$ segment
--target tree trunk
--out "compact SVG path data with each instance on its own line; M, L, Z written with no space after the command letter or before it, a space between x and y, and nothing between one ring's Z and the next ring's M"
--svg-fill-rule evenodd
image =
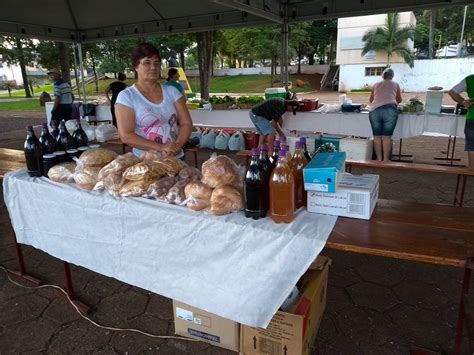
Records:
M433 59L434 55L433 57L434 37L434 30L436 19L436 9L431 9L430 19L429 34L429 39L428 50L429 54L428 55L429 59Z
M19 56L18 60L20 65L23 82L23 84L25 92L25 97L30 98L32 97L30 92L28 80L26 70L26 65L25 60L23 54L23 50L22 46L21 41L19 38L15 38Z
M96 68L96 66L94 58L92 58L92 65L95 81L96 93L100 92L99 91L98 78Z
M200 32L196 34L197 38L198 56L200 84L201 99L208 100L209 98L209 82L211 70L212 59L213 37L213 31L207 31L205 32Z
M309 55L309 65L314 65L315 61L314 57L315 53L316 52L311 52Z
M70 68L69 49L64 42L57 42L59 61L63 80L69 83L70 83Z
M185 70L185 55L184 51L183 51L179 53L180 58L181 66L183 69L184 72Z
M299 74L300 76L301 72L301 61L302 53L300 49L298 52L298 63L297 74Z

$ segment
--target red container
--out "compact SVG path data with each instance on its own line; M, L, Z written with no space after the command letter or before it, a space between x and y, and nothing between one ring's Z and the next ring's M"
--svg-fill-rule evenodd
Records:
M258 134L253 132L248 132L250 133L244 133L244 135L246 150L250 150L253 148L257 148L258 146L259 135Z
M299 100L299 106L298 111L306 112L316 110L318 107L318 99L302 99L304 100Z

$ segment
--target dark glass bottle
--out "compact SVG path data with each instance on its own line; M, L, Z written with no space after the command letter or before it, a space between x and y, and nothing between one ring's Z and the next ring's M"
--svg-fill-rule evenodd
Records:
M65 151L69 149L73 149L76 148L73 137L70 135L66 127L64 119L60 124L59 133L57 140L58 146L58 150L63 150Z
M306 140L306 138L301 136L299 141L302 143L303 147L303 152L304 156L308 162L311 161L311 157L307 149Z
M57 149L57 142L49 132L47 123L43 123L42 128L41 134L39 138L40 143L41 143L43 154L50 154L54 153Z
M76 146L77 147L87 146L88 144L88 139L87 135L83 129L82 128L80 121L80 119L76 119L76 128L72 135Z
M41 144L35 134L32 126L27 126L27 136L24 145L24 150L27 169L29 176L42 176L42 151Z
M262 197L269 193L265 185L265 173L259 161L259 154L257 148L252 148L252 155L250 163L245 176L245 216L248 218L258 219L266 216L267 210L264 204L264 200Z
M50 122L51 130L51 134L53 137L55 141L57 141L59 134L59 129L57 121L52 121Z
M261 165L264 172L265 186L265 192L262 198L263 199L264 207L265 211L267 211L269 206L269 183L271 174L275 166L271 161L268 155L268 148L266 144L262 144L260 148L260 152L259 161Z
M273 144L273 151L271 157L270 155L270 160L274 166L275 166L278 160L278 154L280 147L280 142L279 140L275 140Z

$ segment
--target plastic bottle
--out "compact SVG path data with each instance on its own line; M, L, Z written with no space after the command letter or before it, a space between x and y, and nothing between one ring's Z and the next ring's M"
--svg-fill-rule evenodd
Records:
M300 142L296 142L296 147L295 152L292 159L292 169L294 177L295 183L295 208L297 209L307 205L307 196L304 190L304 186L303 169L308 162L305 157L303 151L302 144L301 140Z
M64 119L60 124L59 133L57 140L58 150L63 150L65 151L69 149L73 149L76 148L73 137L70 135L66 127Z
M57 142L49 132L47 123L43 123L42 126L42 130L39 139L40 142L42 147L42 151L44 155L54 153L57 149Z
M42 149L41 144L35 134L32 126L26 126L27 136L24 145L24 150L27 169L29 176L34 177L34 176L41 177L42 175Z
M270 204L269 215L275 223L291 223L294 219L295 202L294 193L294 177L287 160L285 150L280 150L277 164L272 173L269 186L270 192Z
M303 152L305 157L307 161L307 162L311 161L311 157L308 151L306 143L306 138L304 137L300 137L300 142L302 142L303 146Z
M273 143L273 151L271 157L270 155L270 160L274 166L275 166L278 159L278 154L280 147L280 142L279 140L275 140Z
M280 143L280 147L283 148L286 146L287 142L286 136L280 136L279 139Z
M285 145L283 149L285 150L287 159L288 161L288 163L291 169L292 166L292 156L291 154L289 145Z
M82 128L80 121L80 119L76 119L76 128L72 136L74 140L74 142L77 148L78 147L87 146L88 142L88 138L86 133L85 132Z
M265 172L259 160L259 153L257 148L252 148L251 154L252 154L251 160L245 176L245 217L250 218L257 219L265 217L268 209L268 189L266 186L266 181Z

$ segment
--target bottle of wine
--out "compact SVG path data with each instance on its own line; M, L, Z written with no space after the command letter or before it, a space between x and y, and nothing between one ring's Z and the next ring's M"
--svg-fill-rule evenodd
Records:
M40 144L41 142L42 150L44 155L54 153L57 149L57 142L49 132L47 123L43 123L42 128L41 134L39 138Z
M42 149L41 144L35 134L32 126L27 126L26 130L27 132L27 136L24 145L24 150L27 169L29 176L35 177L33 176L42 177Z
M51 121L50 123L51 129L52 127L51 134L56 142L59 135L59 129L57 121Z
M58 150L62 150L65 151L69 149L72 149L76 148L73 137L70 135L66 127L64 119L60 124L59 133L57 140L58 146Z
M88 144L88 139L87 135L83 129L82 128L80 121L80 119L76 119L76 128L72 135L75 143L76 147L80 147L87 146Z
M258 148L252 148L252 157L245 176L245 217L250 218L257 219L265 217L268 209L268 189L266 186L265 172L259 160Z

